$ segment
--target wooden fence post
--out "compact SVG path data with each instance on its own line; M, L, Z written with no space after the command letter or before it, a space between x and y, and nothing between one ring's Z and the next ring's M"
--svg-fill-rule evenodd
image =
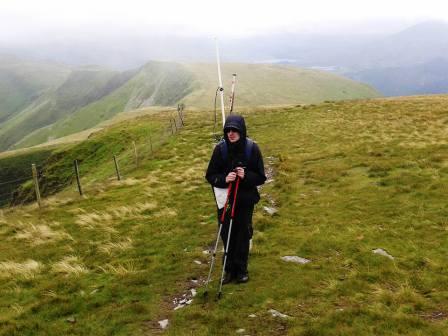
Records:
M35 164L32 164L32 172L34 185L35 189L36 199L39 207L41 207L41 199L39 187L36 166Z
M183 106L178 104L178 108L177 109L179 118L181 122L181 125L184 126L183 118L182 113L182 111L180 110L184 109L180 106Z
M118 181L122 180L121 179L121 177L118 164L115 154L113 157L115 165L116 172Z
M185 106L182 102L181 107L181 111L182 121L184 121L184 110Z
M176 120L177 119L173 118L173 123L175 128L175 132L176 134L178 130Z
M172 120L170 117L170 121L171 135L173 135L174 134L172 122Z
M75 158L74 163L74 165L76 177L77 180L78 190L80 194L80 196L83 196L83 192L82 187L80 181L80 176L79 171L78 162Z

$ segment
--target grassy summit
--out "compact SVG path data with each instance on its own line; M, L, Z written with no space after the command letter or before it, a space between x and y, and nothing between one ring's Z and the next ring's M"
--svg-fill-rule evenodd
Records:
M447 330L448 302L446 257L448 250L445 196L448 181L446 127L448 121L447 96L363 100L351 102L329 102L313 106L259 109L245 112L249 133L260 145L273 179L261 189L263 198L255 213L255 233L249 268L251 279L247 285L225 285L223 300L215 303L213 296L217 283L215 274L209 301L200 297L202 289L197 283L207 276L209 257L202 252L213 242L217 230L211 191L203 177L212 148L210 123L199 113L188 113L187 126L134 169L131 152L126 152L126 143L133 138L142 146L148 126L164 122L163 115L156 115L114 126L82 144L84 152L95 147L99 155L85 159L83 170L86 198L79 198L73 185L48 200L41 212L33 205L2 211L0 219L0 335L36 335L59 334L90 335L161 335L157 320L170 319L166 335L232 335L238 332L253 335L445 335ZM102 160L112 151L118 151L122 140L122 166L127 167L123 182L113 181L110 160ZM199 292L191 305L174 311L174 302L195 287ZM279 258L286 255L295 255L312 260L306 265L286 263ZM279 211L271 217L261 207L274 205ZM386 250L394 259L372 253L377 247ZM286 314L291 318L273 317L270 308Z

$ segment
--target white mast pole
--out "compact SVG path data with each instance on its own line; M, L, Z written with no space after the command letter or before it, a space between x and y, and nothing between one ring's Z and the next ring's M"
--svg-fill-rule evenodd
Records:
M224 89L222 83L221 69L220 65L220 61L218 45L218 39L216 38L215 37L216 47L217 65L218 69L219 87L221 104L222 120L223 127L224 127L225 121L225 116L224 97Z
M232 81L231 91L230 100L230 114L234 113L233 112L234 103L235 93L236 76L238 75L234 74L233 74Z

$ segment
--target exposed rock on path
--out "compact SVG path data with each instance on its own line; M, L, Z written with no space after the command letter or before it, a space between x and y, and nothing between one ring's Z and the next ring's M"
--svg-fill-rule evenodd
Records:
M167 319L165 319L157 322L159 323L161 329L166 329L169 323L169 320Z
M273 309L270 309L269 311L272 315L274 317L286 318L290 318L291 317L278 311Z
M308 259L296 256L284 256L280 258L287 262L299 263L300 264L305 264L310 262L310 260Z
M267 212L268 214L272 216L273 215L276 213L277 213L278 210L276 208L272 207L263 206L263 210Z
M371 251L375 254L378 254L386 257L392 260L394 260L394 257L384 250L380 248L378 248Z

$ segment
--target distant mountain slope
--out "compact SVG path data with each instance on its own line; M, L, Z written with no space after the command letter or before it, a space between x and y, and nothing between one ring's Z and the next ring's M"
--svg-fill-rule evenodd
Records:
M139 69L125 72L117 72L95 67L90 67L73 70L63 83L55 89L39 97L24 109L0 125L0 149L24 147L40 143L89 128L121 112L149 106L172 106L178 103L184 103L191 107L206 109L212 109L217 83L216 65L210 64L186 64L163 62L150 62ZM337 100L375 97L380 94L368 86L340 76L318 71L301 69L289 66L253 64L223 64L224 87L229 88L232 73L238 73L236 107L243 106L316 103L326 100ZM226 103L230 92L226 90Z
M0 124L8 119L15 113L23 109L40 95L50 88L59 86L67 77L71 71L69 67L53 63L35 62L31 62L20 60L16 58L2 55L0 58Z
M447 58L448 52L448 22L429 21L415 25L398 33L388 36L362 48L359 52L354 53L355 58L353 61L358 69L396 67L413 66L439 59Z
M237 73L236 95L235 102L236 106L254 106L284 104L302 104L317 103L326 100L336 100L377 97L378 93L369 86L331 73L313 70L297 68L292 66L280 65L231 63L222 65L223 75L223 84L226 89L226 96L228 98L232 73ZM205 108L211 108L217 85L216 65L211 64L187 64L186 67L196 75L196 90L186 97L184 101L187 105L198 106Z
M373 69L383 71L392 68L412 67L442 59L447 59L448 51L448 21L434 21L420 22L416 19L397 20L393 23L376 19L374 22L355 23L344 29L315 33L303 31L277 32L267 32L263 34L243 37L232 37L220 39L223 62L289 64L304 68L324 69L348 76L356 72L356 77L366 82L362 76L365 71ZM109 30L100 37L96 35L80 39L73 35L67 36L63 44L56 42L53 36L46 36L43 40L30 44L26 41L9 44L0 42L0 52L7 52L35 59L51 59L75 65L95 64L113 67L117 69L128 69L142 66L146 60L161 60L199 62L214 62L215 57L212 39L201 36L180 36L154 32L121 32L119 36L114 32ZM413 81L408 83L404 94L413 94L419 92L430 94L440 92L433 90L434 83L416 75L420 72L414 72ZM375 86L381 92L386 92L387 88L383 86ZM420 85L424 79L427 85Z
M193 75L178 64L172 63L151 62L146 65L135 72L133 77L121 86L117 88L101 99L96 100L82 107L72 114L68 115L45 127L38 129L20 141L16 147L26 147L47 141L50 139L57 138L93 127L101 122L109 119L121 112L128 111L143 107L152 106L172 106L176 104L185 96L192 91Z
M448 93L448 59L438 59L428 62L413 66L381 68L375 68L347 75L356 80L361 80L375 87L380 88L383 94L389 96L396 96L414 94L425 94L429 92L436 94L444 93Z
M82 68L72 71L66 79L60 86L41 95L34 100L30 105L1 124L0 135L0 142L2 147L6 148L14 144L35 130L49 125L77 111L81 108L101 98L122 85L126 81L129 79L132 73L128 72L122 73L98 68L87 67L89 68Z

